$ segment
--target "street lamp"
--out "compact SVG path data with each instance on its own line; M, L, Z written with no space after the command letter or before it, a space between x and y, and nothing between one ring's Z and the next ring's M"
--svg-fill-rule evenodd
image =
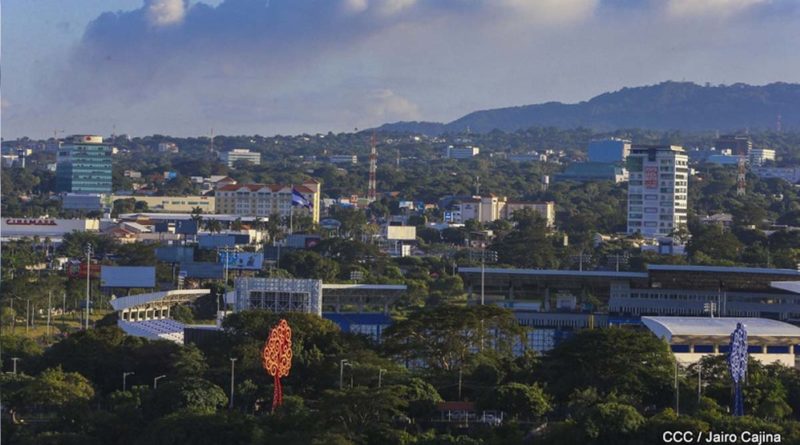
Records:
M675 389L675 407L676 415L680 416L679 409L679 391L678 374L679 368L677 359L676 358L675 365L674 385Z
M123 386L122 388L123 392L126 391L126 382L127 376L136 374L133 372L124 372L123 375Z
M380 368L379 371L378 388L381 388L382 384L382 375L387 372L387 370L383 368Z
M159 380L166 377L166 375L161 375L154 378L154 389L157 389L158 380Z
M87 260L86 275L86 310L85 315L85 330L89 330L90 298L90 287L91 265L91 260L93 253L93 247L91 243L87 243L85 251Z
M230 398L229 409L233 410L234 402L234 373L236 358L230 358L231 365L230 384Z
M339 389L342 390L343 388L343 370L345 365L350 366L351 366L348 360L346 359L341 359L340 362L340 368Z

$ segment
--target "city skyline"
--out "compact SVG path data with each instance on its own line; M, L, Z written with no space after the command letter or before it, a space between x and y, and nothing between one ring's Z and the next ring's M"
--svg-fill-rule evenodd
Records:
M70 9L54 8L51 0L28 2L13 0L4 3L4 87L2 105L4 138L52 136L54 130L67 133L208 135L213 127L216 134L264 134L345 131L401 120L449 121L474 110L551 101L575 102L624 87L683 79L703 83L800 81L797 57L800 5L788 0L740 0L641 2L614 0L571 0L564 2L367 0L268 2L237 0L208 1L148 0L85 1Z

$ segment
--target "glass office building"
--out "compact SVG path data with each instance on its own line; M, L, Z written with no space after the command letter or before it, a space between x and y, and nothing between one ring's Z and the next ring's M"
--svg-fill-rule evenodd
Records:
M71 137L58 151L56 175L56 187L58 192L83 193L112 193L112 146L103 144L103 136L81 135Z

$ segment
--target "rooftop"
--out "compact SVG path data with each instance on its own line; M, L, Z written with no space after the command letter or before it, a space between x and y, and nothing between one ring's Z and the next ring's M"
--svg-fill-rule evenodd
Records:
M181 289L179 290L163 291L122 297L111 300L110 304L115 311L120 311L131 308L148 305L154 303L182 303L192 301L202 296L210 293L210 289Z
M744 323L749 338L788 337L795 337L800 338L800 328L787 323L775 320L760 318L741 318L731 317L721 318L699 317L642 317L642 323L657 336L671 342L674 337L728 337L736 329L737 323Z

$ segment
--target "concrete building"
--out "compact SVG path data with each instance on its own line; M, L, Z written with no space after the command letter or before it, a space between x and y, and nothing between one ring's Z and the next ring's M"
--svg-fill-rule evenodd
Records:
M752 149L752 142L749 136L728 134L729 135L721 135L715 142L715 148L719 151L728 151L728 154L737 155L747 155Z
M203 214L215 213L215 198L207 196L136 196L114 195L110 198L112 202L119 200L132 199L139 201L146 202L148 211L149 212L186 213L190 213L196 208L200 208Z
M310 215L315 223L319 223L320 213L320 202L321 188L319 182L312 179L298 185L274 184L269 185L263 184L231 184L215 189L216 207L217 213L232 214L243 216L251 216L268 217L274 214L278 214L282 217L289 217L294 211L294 215L306 214ZM311 207L292 206L293 189L303 196Z
M86 135L71 136L67 142L57 151L56 190L60 192L85 193L100 193L104 194L111 193L112 187L112 148L108 145L104 144L102 136Z
M705 356L727 354L729 347L731 334L736 328L738 323L744 324L748 334L748 356L766 365L776 363L792 368L796 367L795 349L800 350L800 328L784 322L760 318L720 318L698 317L641 317L642 324L655 335L668 343L677 361L684 366L696 363Z
M66 210L98 211L103 209L103 203L105 195L96 194L66 193L61 196L62 202L62 208Z
M169 142L162 142L158 144L158 151L164 153L179 153L179 148L175 143Z
M769 161L775 162L776 156L775 150L771 149L763 148L752 148L748 153L748 160L751 166L761 166L765 163Z
M751 170L755 175L762 179L777 178L782 179L793 184L800 182L800 168L796 167L753 167Z
M96 219L63 219L41 218L3 218L0 230L1 239L4 241L25 238L32 238L37 236L43 240L49 237L53 243L58 243L64 235L75 231L82 232L98 232L100 228L100 221Z
M257 152L253 152L248 149L235 149L228 151L220 152L219 156L221 161L225 163L229 167L233 167L237 161L245 161L251 164L260 165L261 159L261 154Z
M547 154L540 154L536 152L529 152L531 153L519 154L508 154L507 157L508 160L514 162L547 162Z
M490 222L501 219L508 219L512 217L514 212L523 209L532 209L541 215L547 222L548 227L555 225L555 206L553 202L533 202L511 201L506 197L500 197L493 195L487 196L475 196L460 203L455 205L451 213L452 217L450 222L459 223L472 219L482 223Z
M591 182L598 181L612 181L615 183L620 183L628 180L628 171L624 168L613 164L592 162L587 162L583 163L572 163L562 172L555 175L553 180L558 181Z
M688 158L682 147L665 145L634 145L627 161L629 175L627 233L633 234L638 232L647 237L662 237L670 235L673 230L687 223Z
M446 158L451 159L470 159L476 156L480 153L480 149L477 147L468 145L460 146L449 145L445 150L444 154Z
M329 162L335 164L358 164L358 159L357 155L330 155L329 158Z
M618 138L610 138L591 141L588 146L588 157L590 162L609 163L623 163L630 153L631 147L631 141Z

